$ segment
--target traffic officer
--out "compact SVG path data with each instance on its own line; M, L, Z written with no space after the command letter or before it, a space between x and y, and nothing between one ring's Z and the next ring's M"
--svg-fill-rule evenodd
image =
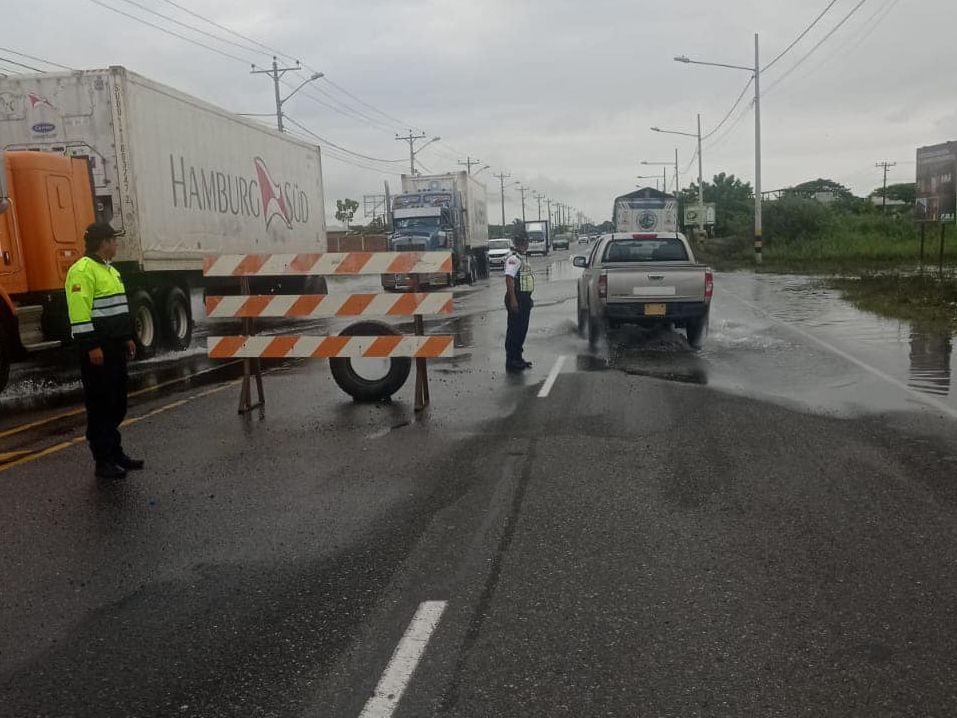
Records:
M534 276L526 254L528 246L528 238L524 228L519 228L513 240L513 252L506 258L504 270L506 279L506 289L505 304L507 311L507 330L505 343L506 359L506 371L519 372L531 367L532 363L525 360L523 356L523 348L528 329L531 310L533 306L532 295L534 288Z
M95 476L104 479L123 479L128 470L143 469L144 461L130 458L123 450L119 428L127 412L127 361L135 356L136 348L133 338L133 329L125 289L120 274L110 263L117 251L117 234L110 223L92 223L85 231L86 254L69 269L65 284L72 335L80 351L81 373L87 416L87 437L95 463Z

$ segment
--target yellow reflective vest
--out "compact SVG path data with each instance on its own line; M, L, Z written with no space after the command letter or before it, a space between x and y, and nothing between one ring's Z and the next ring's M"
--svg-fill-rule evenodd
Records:
M110 340L126 340L132 338L132 325L125 288L119 273L114 267L95 257L86 255L71 266L67 274L65 286L72 336L77 343L87 348L99 346Z

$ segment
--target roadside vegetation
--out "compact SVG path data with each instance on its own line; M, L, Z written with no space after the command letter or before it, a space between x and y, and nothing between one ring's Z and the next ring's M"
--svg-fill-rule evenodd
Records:
M778 198L763 203L764 237L763 265L755 266L752 240L753 224L753 202L750 185L722 174L704 185L705 202L718 202L716 237L697 243L699 258L722 270L749 269L764 272L824 275L827 283L843 292L846 298L865 310L904 320L941 323L957 331L957 227L947 227L941 272L940 226L926 226L923 256L921 252L920 227L913 221L914 185L909 183L887 186L887 201L893 205L885 212L870 199L856 197L844 186L822 178L782 191ZM697 202L696 185L681 194L683 202ZM871 194L880 198L882 188Z

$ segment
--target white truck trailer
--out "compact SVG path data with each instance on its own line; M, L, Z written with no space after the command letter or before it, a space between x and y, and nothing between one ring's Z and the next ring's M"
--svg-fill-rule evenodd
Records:
M193 322L189 299L190 288L201 285L203 257L214 253L319 252L327 250L320 149L116 66L97 70L0 77L0 153L25 150L87 158L94 199L94 214L123 233L116 264L125 279L141 355L148 355L160 344L182 349L190 343ZM15 296L7 291L7 306L31 305L29 315L40 317L45 339L55 341L69 336L63 295L44 287ZM303 280L254 286L255 291L292 292L305 291ZM30 243L30 227L20 227L19 243Z

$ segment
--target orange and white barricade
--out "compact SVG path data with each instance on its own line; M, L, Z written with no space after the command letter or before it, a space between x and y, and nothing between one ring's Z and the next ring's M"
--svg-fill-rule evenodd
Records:
M260 295L250 294L250 277L319 276L400 273L416 275L453 271L450 252L347 252L336 253L219 255L207 257L203 267L205 277L235 277L240 280L241 294L206 297L206 312L209 319L242 319L242 334L233 336L209 336L208 355L214 359L242 359L244 366L239 412L246 413L265 405L260 364L261 359L324 358L332 362L363 358L416 361L415 410L423 410L430 402L426 359L453 356L453 337L449 335L425 336L423 315L451 314L453 310L453 292L413 293L398 295L379 293ZM359 324L350 325L338 336L293 335L257 335L253 328L253 320L261 318L310 319L342 317L357 318L380 317L414 317L415 335L403 335L387 324L375 322L382 330L381 335L367 335L370 322L362 322L361 332L352 332ZM255 377L259 401L252 403L251 381Z

